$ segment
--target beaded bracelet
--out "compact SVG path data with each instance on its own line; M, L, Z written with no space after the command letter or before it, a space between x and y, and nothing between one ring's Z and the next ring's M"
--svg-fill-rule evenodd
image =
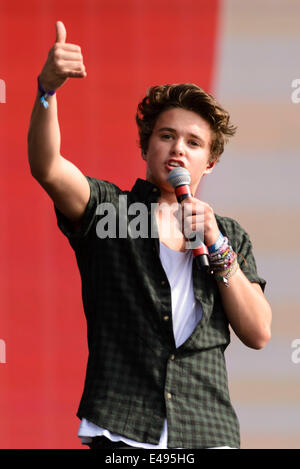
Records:
M233 251L232 247L228 243L228 238L223 236L222 242L217 250L209 254L210 265L211 269L211 274L214 275L217 281L222 281L228 288L228 280L236 271L238 267L237 254Z
M224 270L224 268L226 268L230 266L234 259L234 252L230 245L227 250L215 260L210 259L210 264L214 266L214 270Z
M228 246L228 249L223 253L225 254L220 254L214 259L213 260L210 256L210 264L212 267L214 272L215 271L222 271L230 267L234 260L236 255L231 246Z
M234 260L228 269L224 271L218 272L215 276L216 280L220 282L224 283L225 286L228 287L228 280L230 277L234 275L238 268L237 256L235 253L235 256Z
M42 86L40 81L40 77L39 75L37 79L38 83L38 89L41 94L40 101L41 102L45 109L47 109L49 104L47 100L48 97L53 95L57 92L54 90L50 90L46 92Z

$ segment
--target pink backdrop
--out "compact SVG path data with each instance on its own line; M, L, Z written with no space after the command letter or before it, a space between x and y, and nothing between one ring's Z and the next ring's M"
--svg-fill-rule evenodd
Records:
M30 115L36 92L36 78L55 39L55 21L62 20L67 28L67 42L79 44L82 48L88 75L85 80L71 80L58 92L59 114L62 137L62 154L78 165L85 174L110 180L125 188L131 187L137 177L143 177L145 168L139 153L135 120L136 106L150 85L175 82L195 82L209 91L211 87L215 57L215 45L218 26L218 0L141 0L26 0L0 0L0 79L6 83L6 102L0 103L0 195L1 199L0 262L0 338L2 346L0 369L0 448L81 448L76 435L79 421L75 415L82 390L87 356L86 329L81 301L80 280L72 250L57 227L51 201L31 176L28 165L26 140Z

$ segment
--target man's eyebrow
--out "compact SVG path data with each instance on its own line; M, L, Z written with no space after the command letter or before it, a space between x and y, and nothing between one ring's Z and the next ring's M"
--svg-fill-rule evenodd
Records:
M176 133L176 130L172 128L168 127L161 127L163 128L159 128L158 131L169 131L175 133Z
M177 133L176 130L176 129L168 127L163 127L158 129L158 132L163 131L168 131L173 133ZM205 143L203 138L199 135L191 133L190 132L189 137L191 137L197 139L203 143Z

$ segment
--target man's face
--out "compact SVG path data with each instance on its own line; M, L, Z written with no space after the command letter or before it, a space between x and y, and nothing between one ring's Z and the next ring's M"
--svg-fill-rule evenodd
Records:
M174 193L174 189L170 185L167 180L169 172L177 166L182 166L188 170L191 176L191 191L193 195L203 175L211 172L213 166L209 162L212 133L209 123L196 113L180 108L172 108L160 114L157 120L151 136L149 140L148 150L144 158L147 162L147 180L160 187L162 193Z

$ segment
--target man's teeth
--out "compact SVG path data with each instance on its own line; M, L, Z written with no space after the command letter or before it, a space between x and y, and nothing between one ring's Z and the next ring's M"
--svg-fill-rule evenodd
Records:
M170 162L169 165L171 166L178 167L181 165L177 162Z

